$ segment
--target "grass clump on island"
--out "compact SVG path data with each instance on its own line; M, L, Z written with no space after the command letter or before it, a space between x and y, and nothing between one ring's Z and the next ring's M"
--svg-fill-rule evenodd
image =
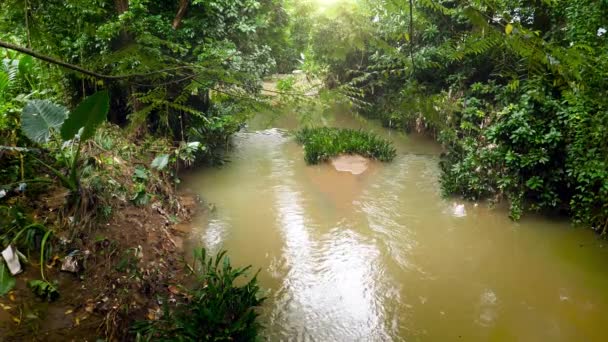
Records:
M326 161L335 156L342 154L359 154L361 156L386 162L392 161L396 155L396 151L391 142L372 133L366 132L359 130L324 127L316 128L304 128L295 133L296 141L304 146L305 154L305 161L309 164L316 164Z

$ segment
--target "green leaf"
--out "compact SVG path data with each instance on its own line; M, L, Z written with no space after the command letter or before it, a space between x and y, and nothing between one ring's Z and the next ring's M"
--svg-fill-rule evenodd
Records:
M50 302L55 300L59 297L59 293L56 286L47 281L41 280L32 280L28 282L28 285L36 295L40 297L45 299Z
M21 114L21 128L25 135L34 142L41 143L48 142L51 135L52 130L57 129L66 121L67 109L64 107L47 100L29 100Z
M28 55L25 55L19 59L18 70L22 77L25 77L31 73L33 66L33 57L32 57Z
M14 277L10 274L10 272L8 268L3 260L0 260L0 296L2 296L6 294L14 287L16 282Z
M148 174L146 169L141 167L137 167L134 171L133 178L136 180L141 180L143 181L148 180Z
M64 141L72 140L82 127L83 130L80 137L81 141L87 140L93 136L98 126L106 120L109 109L109 96L107 91L100 91L84 99L68 117L63 124L61 128L61 136Z
M159 170L159 171L164 169L168 164L169 160L169 154L161 154L154 159L151 164L151 168Z
M2 101L3 95L3 94L7 88L8 90L9 84L9 78L8 74L4 70L0 70L0 101Z

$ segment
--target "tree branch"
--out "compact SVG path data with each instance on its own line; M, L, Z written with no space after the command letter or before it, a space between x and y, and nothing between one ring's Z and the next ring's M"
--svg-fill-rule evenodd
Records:
M189 0L180 0L178 10L172 24L173 29L178 29L181 24L183 18L187 10L189 4Z
M68 69L76 71L81 73L87 75L101 79L110 80L119 80L133 78L143 78L169 71L173 71L183 69L193 69L193 66L180 66L158 70L146 73L138 73L123 75L108 75L89 70L73 64L68 63L23 47L6 42L0 40L0 47L19 52L47 62L49 63L58 65Z

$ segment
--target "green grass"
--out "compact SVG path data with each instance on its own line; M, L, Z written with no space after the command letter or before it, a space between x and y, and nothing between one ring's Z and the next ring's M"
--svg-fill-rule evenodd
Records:
M396 151L391 142L372 133L365 132L360 130L321 127L319 128L304 128L296 132L296 141L304 146L305 154L305 161L309 164L315 164L326 161L335 156L342 154L357 154L372 159L376 159L385 162L392 161L396 155Z

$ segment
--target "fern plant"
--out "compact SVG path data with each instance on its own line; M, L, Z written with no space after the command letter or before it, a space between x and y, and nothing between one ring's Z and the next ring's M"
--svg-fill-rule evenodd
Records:
M133 329L137 336L137 341L220 341L224 340L245 341L254 341L262 327L257 321L258 314L255 310L264 302L265 298L261 296L256 274L243 285L239 286L234 283L245 277L251 267L233 268L225 251L220 251L215 258L208 256L204 248L195 251L195 265L191 269L197 281L197 285L192 289L188 290L184 289L187 300L181 303L174 309L165 306L164 314L159 320L138 322L134 325Z

